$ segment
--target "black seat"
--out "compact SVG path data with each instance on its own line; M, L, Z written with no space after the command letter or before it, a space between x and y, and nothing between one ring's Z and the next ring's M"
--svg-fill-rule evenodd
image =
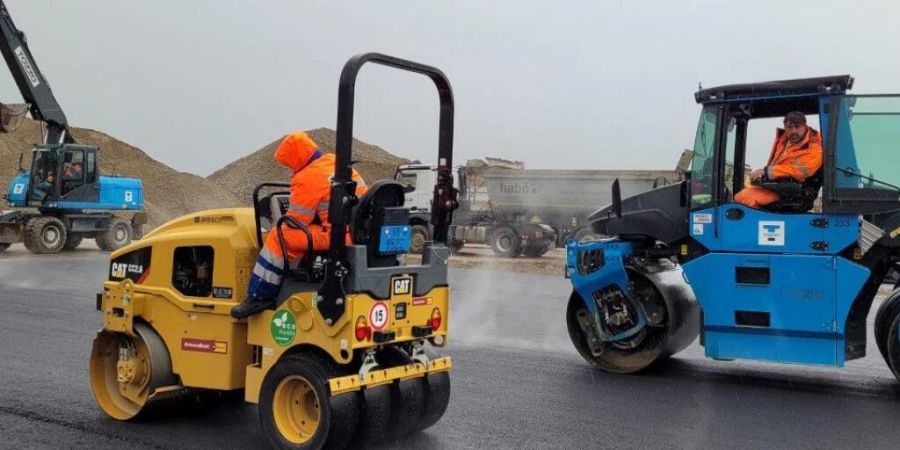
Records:
M399 265L397 258L398 251L380 251L382 225L409 226L409 210L404 207L405 197L405 185L393 180L379 180L370 186L366 193L360 198L352 213L351 232L354 244L367 246L367 258L369 267L387 267Z
M768 211L786 213L801 213L811 211L823 183L823 171L821 166L818 171L801 183L796 182L792 179L778 180L762 183L758 186L774 191L780 195L780 200L763 208Z

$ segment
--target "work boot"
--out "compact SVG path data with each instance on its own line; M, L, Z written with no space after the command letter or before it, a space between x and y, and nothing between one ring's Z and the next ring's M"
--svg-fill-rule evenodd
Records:
M250 295L241 303L232 307L230 312L231 316L237 319L242 319L253 315L275 306L275 299L266 299L259 297Z

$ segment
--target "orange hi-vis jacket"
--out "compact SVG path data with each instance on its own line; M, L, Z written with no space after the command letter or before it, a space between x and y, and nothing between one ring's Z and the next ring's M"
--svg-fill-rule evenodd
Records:
M304 132L295 132L285 137L274 153L274 157L277 162L293 171L291 179L290 200L287 214L308 227L313 240L311 248L315 251L323 251L328 249L330 241L328 211L331 189L331 179L334 173L335 159L334 154L325 154L318 150L318 145ZM273 228L268 234L259 255L250 284L249 294L264 297L270 297L277 294L285 268L283 256L277 233ZM300 259L310 247L306 236L302 231L283 224L282 229L289 260ZM357 183L356 195L361 196L366 192L367 186L356 170L352 170L352 177Z
M779 128L776 133L776 138L766 168L766 177L771 181L789 178L801 183L814 174L822 167L823 155L822 140L819 132L810 127L800 143L792 144L788 139L784 130ZM781 197L771 190L756 186L751 186L743 189L734 197L735 201L753 208L758 208L778 201Z

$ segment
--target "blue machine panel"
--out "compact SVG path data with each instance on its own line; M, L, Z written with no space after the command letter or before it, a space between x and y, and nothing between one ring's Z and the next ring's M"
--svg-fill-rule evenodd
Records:
M840 366L844 365L844 326L850 305L868 276L868 269L834 256L721 253L705 255L684 265L684 271L703 309L706 353L708 357L723 359L753 359L770 361Z
M623 292L628 292L628 280L624 265L624 259L634 251L631 243L613 240L609 241L595 241L579 242L572 240L567 243L567 257L566 268L567 274L571 279L574 288L585 302L589 312L595 317L598 313L597 307L593 300L593 290L615 284ZM583 273L579 271L579 255L592 250L597 251L601 258L599 264L595 264L596 270Z
M811 254L836 254L858 239L859 220L855 216L845 215L827 215L819 213L786 214L755 210L739 204L727 204L719 207L691 212L691 236L712 251ZM828 248L824 250L817 250L812 247L812 242L828 242Z
M30 175L27 173L19 173L13 179L7 189L6 196L9 206L21 207L26 206L26 198L27 190L30 179Z
M61 201L57 202L57 207L63 209L100 209L123 210L139 210L143 209L143 199L142 184L141 180L131 178L102 176L99 178L100 190L100 197L99 202L71 201Z

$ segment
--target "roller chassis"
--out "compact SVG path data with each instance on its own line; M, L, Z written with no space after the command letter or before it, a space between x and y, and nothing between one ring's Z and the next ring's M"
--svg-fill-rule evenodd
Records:
M638 371L664 359L666 352L656 352L652 345L638 342L636 354L650 357L626 359L605 357L612 343L624 342L631 348L649 321L643 298L633 286L637 280L646 279L647 262L660 261L675 265L682 276L650 282L659 293L677 287L692 301L675 309L699 312L699 320L678 330L699 337L707 357L720 360L748 359L784 363L842 367L846 361L866 356L867 318L878 293L900 261L900 188L890 182L896 174L887 169L872 175L870 152L883 149L864 139L866 127L849 134L854 120L895 115L882 105L894 96L851 96L846 93L853 81L847 76L718 87L700 91L695 96L704 107L690 176L684 182L623 199L615 182L611 204L590 216L594 233L616 237L600 241L568 242L566 275L573 280L567 321L574 346L589 362L609 372L626 373ZM782 198L769 209L753 209L734 202L732 194L744 188L743 165L747 122L759 117L777 117L798 108L807 114L818 114L824 138L824 166L811 177L821 188L821 209L811 210L793 194L806 188L792 181L764 184ZM900 290L895 287L875 313L874 339L883 358L900 380L900 330ZM633 312L631 321L621 321L620 315L597 312L622 309L620 303ZM880 106L867 113L867 101Z

